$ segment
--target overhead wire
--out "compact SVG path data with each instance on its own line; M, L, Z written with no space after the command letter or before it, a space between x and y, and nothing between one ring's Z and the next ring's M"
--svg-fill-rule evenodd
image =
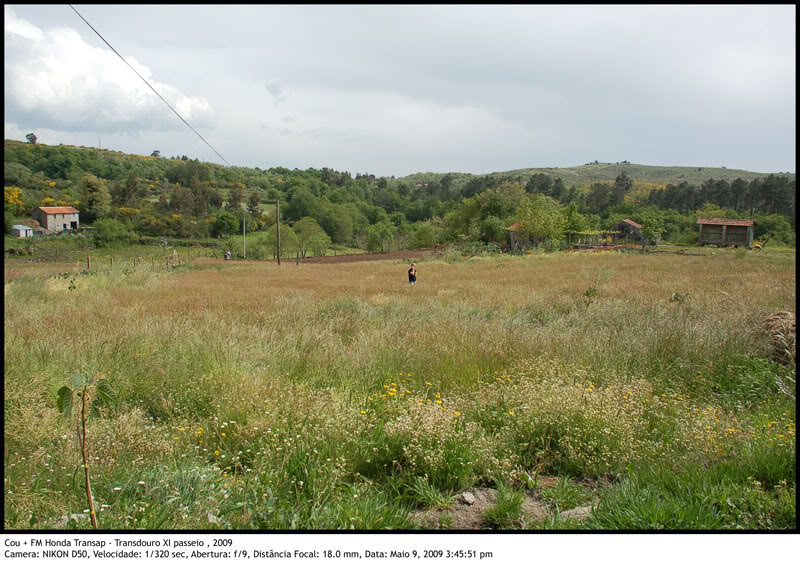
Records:
M71 5L69 6L98 36L144 83L177 115L179 119L191 129L204 143L210 147L213 152L229 166L232 165L199 133L154 89L152 85L133 68L85 18Z

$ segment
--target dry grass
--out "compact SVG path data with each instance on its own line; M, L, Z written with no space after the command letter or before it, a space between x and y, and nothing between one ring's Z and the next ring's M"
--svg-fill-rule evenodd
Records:
M743 436L778 447L793 446L794 427L782 422L765 426L773 389L765 388L761 397L745 395L739 382L725 386L719 377L744 371L756 389L774 376L756 377L769 364L770 341L761 330L761 321L774 311L796 309L794 256L763 254L701 256L574 253L418 263L418 285L406 283L407 264L389 261L328 265L197 260L191 268L54 278L51 264L6 267L5 348L6 525L31 527L30 516L49 525L79 503L68 476L77 459L72 428L55 415L55 393L74 370L105 376L120 392L119 408L91 425L98 503L109 506L101 518L121 528L170 524L200 529L228 506L249 501L257 511L236 511L229 516L234 525L280 527L292 524L282 517L298 508L305 527L340 525L325 505L364 474L372 480L427 477L440 489L460 489L477 482L524 482L528 474L544 469L582 477L621 470L629 463L710 462L743 446ZM370 527L398 516L377 510ZM583 293L593 285L598 293L587 307ZM179 498L164 516L160 507L171 497ZM141 480L149 486L143 495L135 484ZM293 505L278 505L288 493Z

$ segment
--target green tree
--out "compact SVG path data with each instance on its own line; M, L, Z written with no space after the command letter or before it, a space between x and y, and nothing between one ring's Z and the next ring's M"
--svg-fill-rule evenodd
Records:
M497 217L491 215L480 221L480 237L482 241L489 243L493 243L502 245L505 241L506 235L506 222Z
M287 225L281 224L280 228L281 250L281 258L293 258L299 250L299 242L298 237L292 228ZM273 257L277 257L277 234L274 228L268 231L264 244L267 249L272 253Z
M111 196L104 180L98 178L92 175L87 175L82 178L79 183L79 188L81 193L79 209L82 213L82 220L89 222L108 216L111 211Z
M218 236L223 235L229 235L238 233L240 225L238 219L235 214L226 211L222 211L217 216L214 225L214 234Z
M229 197L227 206L229 210L235 212L240 209L242 204L244 200L244 185L239 183L234 183L231 187L229 191Z
M524 199L517 216L520 227L517 232L523 237L536 242L547 240L556 242L564 238L566 223L565 215L560 204L550 197L539 194Z
M298 221L306 216L318 217L319 213L319 204L318 200L305 185L297 188L293 191L291 199L286 207L282 206L281 213L282 217L289 222L293 222Z
M580 232L586 230L587 226L585 217L578 212L578 207L575 201L571 201L564 212L565 218L565 231L570 232Z
M379 228L375 225L368 225L366 233L366 247L367 251L372 252L376 252L382 250L381 243L381 238Z
M320 225L331 238L334 243L341 244L347 244L351 242L353 234L353 220L351 214L344 211L343 206L328 203L322 207L322 212L317 216L317 220Z
M418 223L415 227L411 236L409 239L409 248L413 249L424 248L431 248L436 242L436 234L433 227L429 223Z
M397 228L390 220L385 220L375 225L377 229L381 242L381 251L389 251L391 243L394 238ZM384 243L386 249L384 250Z
M641 230L643 236L642 245L643 250L648 242L654 244L660 240L665 229L664 223L664 219L662 215L653 211L648 211L640 214L640 219L642 227Z
M260 200L260 196L257 191L253 191L248 198L247 205L247 210L251 215L255 219L259 218L261 214L260 207L259 208Z
M331 244L331 239L313 217L305 217L293 225L293 229L297 236L298 240L298 247L302 257L305 257L308 250L311 249L317 255L326 250Z
M31 133L30 133L25 136L28 143L32 144L36 144L38 139L37 138L35 134Z

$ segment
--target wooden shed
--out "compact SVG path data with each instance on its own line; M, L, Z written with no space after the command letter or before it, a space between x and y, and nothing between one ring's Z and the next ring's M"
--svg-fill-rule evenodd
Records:
M79 211L71 206L60 206L58 207L39 207L33 211L32 215L48 232L59 232L69 230L77 230L79 226Z
M728 246L733 245L752 248L755 222L754 220L699 218L697 222L699 226L699 234L698 245L713 244L720 246Z

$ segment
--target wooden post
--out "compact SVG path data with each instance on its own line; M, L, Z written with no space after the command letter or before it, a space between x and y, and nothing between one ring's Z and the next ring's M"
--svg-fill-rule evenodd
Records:
M113 265L114 259L112 255L110 258L110 267L113 272Z
M91 270L91 256L87 256L87 270Z
M299 251L297 251L296 258L296 266L299 266Z

